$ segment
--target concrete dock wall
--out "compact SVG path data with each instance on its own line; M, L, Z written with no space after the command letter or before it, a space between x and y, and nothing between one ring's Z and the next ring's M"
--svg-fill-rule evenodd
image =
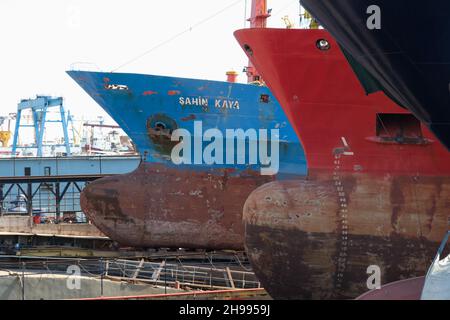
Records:
M0 300L21 300L24 291L25 300L46 300L69 299L92 298L101 296L102 281L98 278L82 277L78 277L80 286L79 289L69 289L74 282L74 278L68 275L34 274L25 274L24 282L21 273L10 274L6 272L0 272ZM103 281L103 297L126 296L145 295L184 292L170 287L166 288L151 285L135 284L105 279ZM22 282L24 283L24 289L23 291Z
M82 237L103 238L107 238L104 234L99 231L94 225L90 224L36 224L38 225L33 224L31 216L0 216L0 234L18 234L29 235L52 236Z

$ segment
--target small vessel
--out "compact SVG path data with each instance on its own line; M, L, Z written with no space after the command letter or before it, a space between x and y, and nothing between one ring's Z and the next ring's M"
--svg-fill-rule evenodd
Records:
M272 297L283 299L327 299L354 298L367 291L368 268L380 269L381 284L422 275L426 272L430 259L448 226L450 190L450 154L433 133L407 110L397 105L381 92L367 95L339 46L326 30L276 29L246 29L235 32L235 36L282 106L302 142L308 165L307 178L288 181L272 182L257 189L249 196L244 208L246 246L254 271Z

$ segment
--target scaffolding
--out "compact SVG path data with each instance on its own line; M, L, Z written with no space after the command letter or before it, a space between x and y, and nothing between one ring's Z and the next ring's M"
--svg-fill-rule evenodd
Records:
M48 176L3 177L0 177L0 215L9 213L7 207L15 206L15 210L11 213L33 216L34 211L44 214L56 214L56 220L60 219L62 213L68 212L72 213L81 212L79 205L79 200L80 194L87 183L111 175L99 174L92 175ZM36 204L40 204L39 208L35 208ZM45 208L41 208L43 204Z

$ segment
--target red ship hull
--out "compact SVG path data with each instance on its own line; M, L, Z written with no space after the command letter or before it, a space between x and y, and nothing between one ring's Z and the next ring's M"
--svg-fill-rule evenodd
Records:
M337 44L325 30L248 29L235 32L236 37L284 109L302 142L308 163L308 177L304 180L269 183L254 191L247 200L244 211L246 249L258 277L273 298L292 299L354 298L367 291L368 266L379 266L381 273L381 282L385 283L425 274L440 241L447 230L450 211L450 155L428 129L406 111L395 104L382 93L367 96Z

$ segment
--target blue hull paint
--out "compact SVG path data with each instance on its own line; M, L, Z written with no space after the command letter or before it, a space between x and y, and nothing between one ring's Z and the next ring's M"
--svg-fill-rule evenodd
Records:
M146 159L136 170L129 174L97 180L84 189L80 200L83 211L102 232L119 243L129 246L140 247L203 248L211 250L229 249L240 250L244 248L244 230L242 222L242 211L249 194L258 187L272 180L305 176L307 167L303 148L280 105L265 87L224 82L176 78L146 75L84 72L69 72L70 76L116 121L135 143L139 151ZM223 134L229 129L279 129L280 140L279 151L279 170L277 175L265 176L260 174L260 161L253 165L245 164L193 164L174 165L170 156L176 142L172 142L170 137L174 129L186 129L192 136L195 127L200 121L203 130L191 138L191 142L208 129L218 129ZM250 141L237 141L233 138L234 148L224 151L223 159L231 155L231 149L236 154L248 153ZM205 147L210 143L199 142L196 146Z
M115 120L130 137L136 145L140 153L146 156L146 163L159 163L182 170L209 170L213 168L232 168L238 173L249 169L260 170L260 165L227 165L217 164L210 166L203 164L191 166L187 165L175 166L170 159L170 147L150 137L149 130L160 122L169 129L183 128L194 134L194 121L202 121L203 131L212 128L217 128L225 134L225 129L280 129L280 166L278 178L295 175L305 175L307 167L303 148L281 107L266 87L252 85L213 81L135 74L107 73L76 71L69 71L68 74ZM236 154L244 150L237 150L235 145ZM188 97L190 103L186 104Z

